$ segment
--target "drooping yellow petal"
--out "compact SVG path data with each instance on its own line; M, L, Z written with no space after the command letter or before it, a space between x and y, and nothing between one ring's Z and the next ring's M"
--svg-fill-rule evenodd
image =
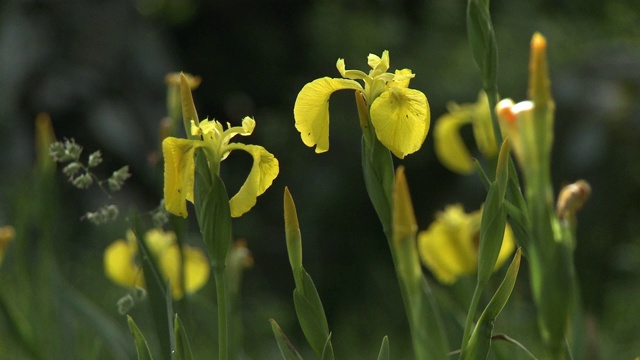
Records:
M471 174L474 170L474 165L472 157L467 148L460 134L460 128L471 121L471 118L467 116L460 116L460 113L447 113L439 118L435 125L434 134L434 142L435 152L440 162L451 171L461 174Z
M231 198L229 203L232 217L239 217L248 211L255 205L257 196L263 194L277 176L279 172L279 164L277 159L263 147L255 145L234 144L239 148L249 153L253 158L253 164L249 175L239 190L238 193Z
M164 192L165 206L168 211L176 215L186 218L187 216L186 200L193 202L194 170L195 172L194 151L199 145L197 141L170 137L162 141L163 156L165 160L164 173Z
M313 81L305 85L298 95L294 107L295 128L300 132L303 143L309 147L316 146L315 153L321 153L329 150L329 99L331 94L336 91L345 89L362 90L362 86L354 80L344 79L336 79L325 77Z
M135 259L137 251L137 246L135 242L130 242L120 239L109 245L104 252L104 270L107 277L116 283L124 286L131 287L135 286L144 287L144 279L141 268L136 264Z
M173 244L164 251L159 258L159 263L164 279L170 282L172 297L175 299L181 299L184 295L184 290L188 293L192 293L203 287L209 279L210 267L208 259L200 249L184 245L180 254L180 249L177 244ZM181 255L184 259L184 268L182 265ZM184 280L184 288L183 285L183 278Z
M425 140L430 124L430 112L426 96L418 90L396 87L392 87L375 99L370 110L372 123L375 129L377 136L381 143L401 159L405 156L419 150Z

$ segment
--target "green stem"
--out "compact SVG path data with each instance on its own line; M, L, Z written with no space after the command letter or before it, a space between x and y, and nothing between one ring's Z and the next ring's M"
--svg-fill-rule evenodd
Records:
M227 291L225 277L225 265L218 265L214 267L214 275L216 286L217 305L218 315L218 339L219 353L218 360L228 360L228 327L227 304Z

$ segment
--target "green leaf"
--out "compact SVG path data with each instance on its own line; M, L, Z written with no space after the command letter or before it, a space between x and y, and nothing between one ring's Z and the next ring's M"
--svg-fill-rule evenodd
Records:
M467 8L467 28L469 43L470 43L473 57L481 73L483 84L485 90L497 88L497 45L489 11L489 3L485 0L469 0Z
M270 319L270 321L275 338L281 353L284 360L302 360L302 358L274 319Z
M491 345L494 322L506 304L510 296L516 281L519 269L521 257L521 250L518 249L511 264L508 269L504 279L496 292L484 310L480 317L468 342L462 352L461 359L486 359Z
M128 324L131 331L134 337L135 344L139 360L151 360L153 359L148 346L147 342L145 338L132 318L128 314L127 316Z
M174 323L175 349L173 353L173 360L193 360L192 352L188 338L182 322L177 314L175 314Z
M389 343L388 336L385 336L383 339L377 360L389 360L390 358Z
M308 342L316 354L321 356L325 347L327 339L329 336L329 329L324 310L318 293L310 275L303 270L303 275L302 280L303 287L294 289L294 303L298 320Z
M167 315L169 312L168 306L170 305L167 301L167 291L170 292L170 288L164 280L161 272L156 260L151 254L143 237L140 224L134 223L133 229L137 240L138 248L140 249L141 259L146 288L155 330L160 343L162 358L171 352L171 331Z
M506 223L506 212L504 204L504 194L500 193L500 188L498 182L493 182L490 187L482 212L478 257L478 276L477 274L478 283L482 285L481 288L486 284L492 273L502 245Z
M232 236L231 219L228 195L225 186L219 176L210 172L209 165L203 150L199 149L196 152L196 174L194 190L194 197L196 214L205 245L207 249L213 267L224 267Z
M302 249L301 234L295 204L291 195L287 187L285 187L284 198L284 210L285 230L286 242L289 259L294 276L296 287L302 287L302 275L304 271L302 264Z
M321 357L321 360L335 360L334 355L333 349L331 341L331 333L327 338L325 344Z
M375 134L369 138L363 135L362 144L362 166L366 189L373 206L381 222L385 234L387 238L391 238L392 224L392 215L391 211L392 203L391 196L394 180L394 169L392 157L388 149L378 141Z

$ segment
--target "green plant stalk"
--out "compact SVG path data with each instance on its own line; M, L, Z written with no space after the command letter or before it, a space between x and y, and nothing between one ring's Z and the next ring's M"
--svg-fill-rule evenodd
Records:
M400 264L401 260L393 244L392 194L394 183L394 168L390 152L379 142L369 120L369 110L361 93L355 93L361 127L363 131L362 148L362 162L364 179L367 192L382 225L384 233L387 239L396 275L398 280L404 307L409 324L415 356L419 359L441 358L447 352L448 346L439 315L435 308L436 304L431 297L427 282L422 275L420 285L422 290L412 299L409 285L403 276Z
M214 278L216 285L217 308L218 318L218 347L219 345L218 358L220 360L228 360L228 328L227 305L227 298L225 268L224 263L222 266L218 265L214 267Z

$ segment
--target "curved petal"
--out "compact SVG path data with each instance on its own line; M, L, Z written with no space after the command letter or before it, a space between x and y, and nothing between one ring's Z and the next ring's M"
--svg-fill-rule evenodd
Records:
M388 87L397 87L408 88L411 79L415 77L411 70L406 68L401 70L396 70L394 75L393 80L388 82Z
M253 156L253 164L249 175L239 190L237 194L232 197L229 202L232 217L239 217L248 211L255 205L257 196L262 195L272 183L279 173L279 164L277 159L263 147L255 145L251 145L235 144L237 148L244 150Z
M294 107L295 128L301 133L301 137L304 144L310 147L316 146L315 152L319 153L327 151L329 147L329 99L331 94L336 91L344 89L362 90L362 86L354 80L344 79L336 79L325 77L313 81L305 85L298 95Z
M184 292L192 293L203 287L209 279L210 266L207 258L200 249L194 248L186 245L182 247L182 254L177 244L168 247L159 258L159 263L164 279L169 281L171 287L172 297L175 299L180 299L184 296ZM185 260L183 265L182 258Z
M346 70L346 66L344 61L345 60L341 58L337 60L336 67L343 78L352 79L354 80L359 79L364 79L368 77L368 75L362 71L358 70Z
M382 144L400 158L419 150L425 140L430 124L430 116L429 105L426 96L418 90L395 87L387 90L374 100L370 110L372 123L375 129L378 138Z
M163 156L165 160L164 171L164 192L165 206L168 211L176 215L186 218L187 216L186 200L193 202L193 194L195 163L194 162L194 151L199 146L196 141L169 137L162 141Z
M369 76L374 77L384 73L389 69L390 63L389 50L384 50L381 58L374 54L369 54L367 60L368 60L368 64L372 69Z
M474 165L472 157L460 135L460 127L472 120L467 116L459 116L452 114L445 114L439 118L435 125L434 134L434 142L435 152L440 162L451 171L461 174L471 174L474 170Z
M128 243L127 241L120 239L109 245L105 250L103 259L105 275L110 279L116 283L124 286L131 287L135 286L144 287L143 278L140 267L136 265L135 258L137 251L137 247L136 243Z

